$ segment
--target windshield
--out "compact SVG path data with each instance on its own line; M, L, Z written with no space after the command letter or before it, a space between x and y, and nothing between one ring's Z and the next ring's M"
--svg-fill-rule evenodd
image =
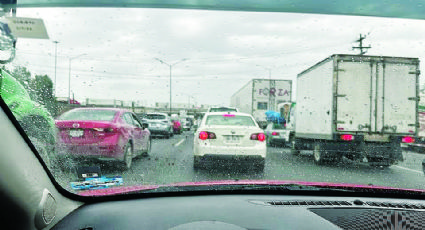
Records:
M219 108L211 108L210 107L209 112L237 112L237 110L233 108L230 108L223 107Z
M205 125L210 125L229 126L255 126L255 123L251 117L247 116L232 115L226 114L222 114L224 115L207 115Z
M17 7L16 14L5 14L1 21L10 25L10 33L1 33L0 60L7 60L15 49L14 59L1 66L4 72L0 77L2 98L38 149L47 145L48 153L42 156L56 181L68 191L78 194L94 187L75 185L83 180L81 172L93 166L103 178L121 177L122 181L113 185L119 187L169 185L185 183L244 180L268 181L273 180L383 186L406 189L425 189L422 161L425 157L424 120L418 108L425 106L423 74L425 20L381 17L291 13L220 10L109 7L30 7ZM89 121L112 121L119 108L125 110L114 123ZM269 129L265 128L271 123L276 123Z
M166 119L166 116L157 114L148 114L144 117L151 120L161 120Z
M115 116L116 112L115 111L105 110L71 110L73 111L66 112L59 117L58 120L82 120L101 121L112 121Z

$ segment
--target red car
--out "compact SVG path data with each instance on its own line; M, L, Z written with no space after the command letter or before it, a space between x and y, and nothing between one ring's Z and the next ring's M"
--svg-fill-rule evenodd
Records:
M178 120L172 120L173 124L173 128L174 134L181 134L182 132L182 126L180 121Z
M147 128L147 124L142 124L134 113L125 109L107 108L77 108L64 113L56 121L56 125L59 131L58 136L58 144L59 154L83 158L93 158L111 160L119 160L128 169L131 167L132 159L139 155L148 155L151 148L151 142L150 133Z

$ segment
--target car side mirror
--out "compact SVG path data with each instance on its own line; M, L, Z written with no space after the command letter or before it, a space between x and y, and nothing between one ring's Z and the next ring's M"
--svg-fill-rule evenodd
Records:
M149 124L147 123L143 123L142 125L143 129L145 129L149 127Z

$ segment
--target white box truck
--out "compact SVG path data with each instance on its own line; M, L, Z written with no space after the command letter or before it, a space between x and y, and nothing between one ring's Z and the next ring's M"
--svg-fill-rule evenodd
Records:
M292 143L292 152L297 155L300 150L313 150L314 161L318 164L339 159L343 156L349 159L363 162L367 162L371 165L386 167L403 160L401 142L412 142L417 134L419 126L418 119L419 89L419 59L413 58L351 55L335 54L302 72L297 75L295 121L295 137Z
M252 79L244 86L231 96L231 106L237 108L239 112L248 113L252 115L256 119L260 126L266 125L266 116L265 112L268 110L272 110L277 111L279 108L279 104L287 102L291 102L292 98L292 80L263 79Z

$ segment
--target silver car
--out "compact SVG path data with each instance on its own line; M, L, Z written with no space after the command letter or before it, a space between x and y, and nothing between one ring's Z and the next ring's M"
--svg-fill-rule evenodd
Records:
M266 142L268 146L284 145L285 146L290 147L291 143L291 141L292 133L290 129L287 129L286 125L283 123L269 123L266 127L264 131L266 136Z
M152 136L163 136L167 138L169 138L174 135L173 134L173 126L170 118L167 114L163 113L148 113L144 115L143 120L144 122L148 123L148 128L151 133Z

